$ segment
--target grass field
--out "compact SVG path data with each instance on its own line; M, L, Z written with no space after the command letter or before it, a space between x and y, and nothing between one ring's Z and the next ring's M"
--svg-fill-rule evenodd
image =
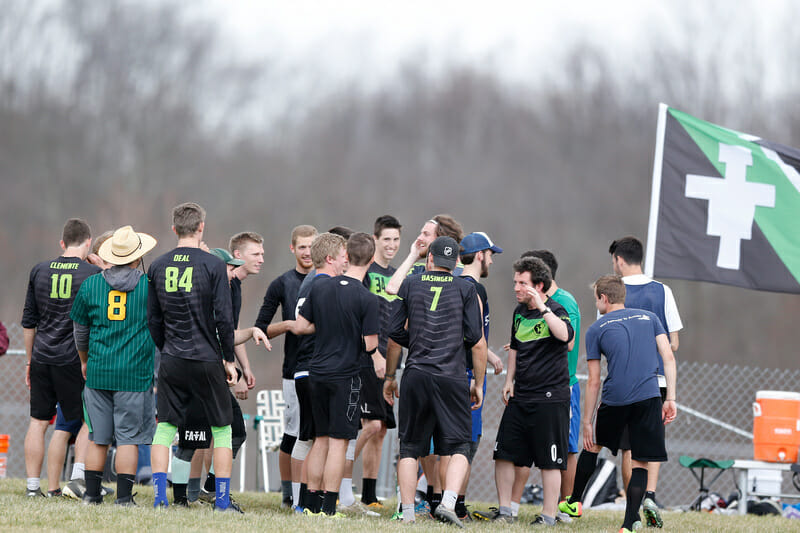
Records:
M236 493L235 497L246 511L246 515L224 514L216 515L207 507L185 509L173 507L161 510L152 509L153 495L151 487L135 487L139 508L120 508L107 501L105 505L89 507L65 498L55 500L40 498L29 500L24 495L24 479L0 480L0 530L117 531L143 531L159 529L166 531L230 531L233 526L237 533L249 531L314 532L341 531L351 533L373 533L377 531L456 531L456 528L419 517L415 526L406 526L389 520L391 511L379 518L352 518L337 520L296 515L279 507L280 502L277 494ZM664 516L665 526L663 531L686 532L709 532L800 531L800 521L790 520L780 517L726 516L697 513L668 512ZM583 518L558 528L564 531L596 531L617 532L622 521L622 512L588 510ZM523 505L518 523L513 525L471 522L467 525L467 529L492 531L499 530L530 531L529 524L540 508ZM475 504L474 509L487 510L489 504Z

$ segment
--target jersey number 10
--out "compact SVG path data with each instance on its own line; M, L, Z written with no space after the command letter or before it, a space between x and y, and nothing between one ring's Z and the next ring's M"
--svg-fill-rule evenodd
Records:
M177 292L179 288L183 289L186 292L191 292L192 284L193 267L186 267L181 275L180 271L178 267L166 267L165 272L165 288L166 292Z
M50 298L53 299L57 298L66 299L71 297L72 274L51 274L51 289Z

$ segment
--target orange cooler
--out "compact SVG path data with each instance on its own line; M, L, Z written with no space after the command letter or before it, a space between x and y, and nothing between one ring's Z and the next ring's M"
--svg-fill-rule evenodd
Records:
M753 431L754 459L771 462L792 463L797 462L800 445L800 393L780 391L757 391L756 396L756 401L753 405L754 420Z

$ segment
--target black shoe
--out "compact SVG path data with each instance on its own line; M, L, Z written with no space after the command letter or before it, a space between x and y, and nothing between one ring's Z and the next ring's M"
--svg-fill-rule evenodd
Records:
M218 508L215 504L214 508L214 512L223 512L241 514L243 515L244 513L238 505L231 501L229 507L225 509Z
M103 495L94 496L94 497L84 493L82 500L85 505L98 505L103 503Z
M455 510L456 514L460 520L465 521L471 521L472 519L471 514L468 508L465 504L460 505L456 505Z
M126 507L133 507L138 506L134 499L134 497L137 493L131 495L123 498L119 498L115 500L115 505Z
M32 497L30 498L41 497L45 497L44 493L42 492L40 488L37 488L37 489L30 490L32 489L27 489L26 493L26 497Z
M61 497L62 493L61 489L57 489L55 490L49 490L46 496L48 498Z
M244 512L240 505L233 498L229 496L229 508L232 508L237 512L244 514Z

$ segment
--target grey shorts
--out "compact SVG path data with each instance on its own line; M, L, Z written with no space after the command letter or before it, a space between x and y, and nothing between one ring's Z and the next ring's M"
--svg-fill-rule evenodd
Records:
M89 429L89 438L98 445L111 445L114 438L117 445L144 445L151 444L156 429L155 412L155 401L152 386L149 390L138 392L101 390L85 387L83 392L85 419Z

